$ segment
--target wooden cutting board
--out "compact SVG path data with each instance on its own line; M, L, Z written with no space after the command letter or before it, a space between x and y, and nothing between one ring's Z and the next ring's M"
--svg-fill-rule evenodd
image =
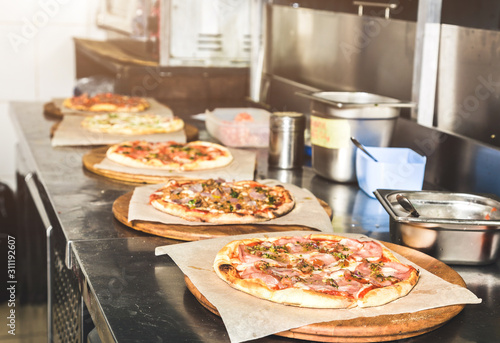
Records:
M308 325L278 333L275 335L291 338L322 342L381 342L402 339L427 333L440 327L461 312L465 305L454 305L410 313L406 313L394 315L386 315L374 317L364 317L348 320L326 322ZM465 287L465 283L458 273L442 262L421 252L391 243L381 242L390 249L400 254L430 272L451 283ZM191 292L202 305L214 314L219 315L217 310L198 290L192 283L189 278L185 276L186 285Z
M234 235L256 233L273 232L315 230L307 227L296 225L243 224L239 225L232 224L228 225L189 225L167 224L155 222L143 221L128 221L128 215L129 205L133 192L128 192L115 200L112 209L114 215L116 219L125 225L135 230L163 237L186 241L194 241L204 239ZM332 217L332 211L326 202L319 199L318 200L329 216Z

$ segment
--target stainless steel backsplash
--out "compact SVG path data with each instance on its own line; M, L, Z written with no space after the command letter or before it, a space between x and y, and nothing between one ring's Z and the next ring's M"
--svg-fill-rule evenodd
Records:
M500 32L498 31L469 28L442 24L441 29L441 37L437 95L437 127L469 137L496 146L500 146Z
M410 100L411 93L416 23L377 17L359 16L352 14L279 6L268 6L268 20L266 62L265 70L268 75L282 77L289 80L325 90L365 91L404 100Z
M273 110L293 110L309 113L309 101L295 95L296 91L327 90L364 91L392 97L402 100L410 100L411 94L416 23L399 20L356 15L352 14L275 5L268 5L264 75L262 85L262 100ZM500 182L497 177L500 166L500 119L500 33L496 31L442 24L435 113L435 127L424 127L410 120L399 119L392 141L392 145L410 147L428 157L425 180L430 187L467 192L488 192L500 195Z
M397 122L390 146L408 147L427 157L425 176L424 189L440 189L458 192L483 193L494 194L500 197L500 179L498 175L500 168L500 150L482 142L459 135L420 125L413 121L400 118Z

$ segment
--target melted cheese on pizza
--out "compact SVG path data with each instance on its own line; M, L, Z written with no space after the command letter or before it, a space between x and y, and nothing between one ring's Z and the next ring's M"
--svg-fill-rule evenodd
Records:
M89 97L86 93L79 96L73 97L71 99L71 105L89 109L90 109L95 105L103 105L107 104L114 105L118 107L123 109L127 108L131 108L139 106L144 109L150 106L147 100L140 97L133 97L110 93L102 93Z
M218 148L216 144L202 144L192 143L182 144L175 142L159 142L133 141L119 144L116 149L116 153L118 153L140 161L146 162L155 159L163 164L176 163L181 165L191 163L194 161L213 161L222 156L230 156L229 152Z
M240 245L235 256L231 260L242 279L259 279L266 284L269 289L278 290L292 287L351 298L360 299L369 291L376 288L389 286L408 278L414 268L407 265L389 260L383 256L383 249L379 243L372 241L363 242L346 238L338 241L320 240L315 240L304 237L292 237L279 239L273 242L266 241L250 245Z
M104 129L111 129L115 130L124 129L137 129L135 128L144 129L142 128L159 130L164 129L169 129L173 119L153 114L144 114L122 113L107 113L85 118L84 120L89 127Z
M271 217L273 211L283 204L285 200L282 193L283 186L269 187L252 181L244 182L226 182L222 180L216 180L210 179L205 181L192 183L183 184L173 180L165 187L151 195L150 200L156 200L162 202L184 205L191 210L212 213L238 213L251 214L258 216Z

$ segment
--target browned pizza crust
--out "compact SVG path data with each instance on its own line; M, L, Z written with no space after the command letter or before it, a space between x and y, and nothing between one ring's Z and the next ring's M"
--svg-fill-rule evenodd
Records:
M232 287L239 290L257 297L263 299L286 305L315 308L333 308L338 309L358 307L370 307L383 305L390 302L407 295L417 283L419 275L418 270L414 269L406 280L401 281L389 286L373 289L367 292L362 299L356 299L338 295L334 295L318 292L312 290L300 288L270 289L261 279L255 278L244 279L240 277L235 266L239 264L238 253L239 246L243 244L248 245L266 240L274 241L283 238L281 237L268 238L259 238L239 240L231 242L222 248L215 257L214 264L214 269L217 275ZM346 237L334 235L321 234L312 234L307 237L322 240L340 240ZM383 256L393 262L400 262L387 248L383 247Z
M357 301L358 307L373 307L383 305L389 303L402 297L407 295L411 291L418 281L419 275L418 271L414 271L411 275L409 279L399 282L391 286L381 288L377 288L368 292L363 298Z
M110 146L106 153L106 157L110 160L129 167L138 168L144 168L160 170L186 171L203 170L218 168L229 165L233 160L233 156L227 148L215 143L198 141L194 141L185 144L175 143L175 145L181 147L172 151L167 149L174 142L156 142L152 143L144 142L124 142ZM190 149L193 153L186 157L185 156L183 161L175 150ZM213 154L213 159L203 159L203 152L197 148L208 148L206 155ZM169 153L146 153L149 151L143 147L151 147L151 150L158 151L167 150ZM122 152L124 146L138 146L139 147L134 154L134 149L130 148Z
M78 96L67 98L63 101L63 106L67 108L80 111L95 112L121 112L132 113L141 112L149 108L150 106L149 102L145 99L140 97L132 97L123 95L108 93L104 93L89 97L86 93Z
M405 280L390 286L381 288L377 288L368 292L363 298L358 300L358 307L371 307L383 305L393 301L397 299L407 295L413 288L416 284L419 278L419 274L418 270L414 270L411 274L409 278ZM383 248L383 252L384 256L390 260L396 262L400 261L395 257L391 251L384 247Z
M188 189L200 187L195 185L206 184L206 180L171 180L165 186L151 195L150 202L153 207L161 211L189 221L225 224L241 224L267 221L287 214L294 208L295 202L290 192L280 185L274 186L267 186L254 181L222 182L218 190L230 189L231 195L233 191L238 194L234 203L227 203L233 199L223 192L214 199L209 195L206 189L196 192L192 192ZM174 187L186 188L189 195L189 202L185 202L182 198L178 201L172 201L171 192ZM269 190L269 195L257 202L246 192L253 187ZM271 197L276 201L272 205L266 202ZM257 206L248 206L251 201L255 202ZM202 206L191 205L202 202Z
M261 241L261 239L245 239L247 240L234 241L225 246L216 256L214 263L214 269L217 275L231 286L239 290L257 297L263 299L282 304L301 307L324 308L349 308L356 305L354 300L342 297L328 296L324 294L310 291L291 288L280 290L270 290L260 279L243 279L239 277L235 267L232 264L229 256L232 256L240 244L248 244Z

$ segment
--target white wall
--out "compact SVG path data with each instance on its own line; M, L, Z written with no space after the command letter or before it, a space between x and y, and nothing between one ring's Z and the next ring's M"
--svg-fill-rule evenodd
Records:
M96 27L95 19L98 0L17 0L13 1L3 1L0 12L0 180L15 188L15 153L14 149L17 138L8 114L8 101L40 101L45 102L55 97L71 96L75 81L75 62L73 37L97 39L105 39L105 33ZM39 114L42 115L42 107Z

